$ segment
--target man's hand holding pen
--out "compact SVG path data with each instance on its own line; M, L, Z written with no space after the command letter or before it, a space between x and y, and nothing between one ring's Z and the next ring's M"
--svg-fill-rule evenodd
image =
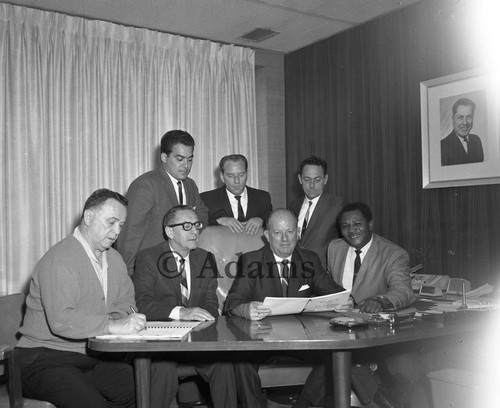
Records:
M124 317L116 318L110 318L107 325L105 334L133 334L138 332L144 328L146 323L146 315L138 313L138 312L134 305L130 307L132 313Z

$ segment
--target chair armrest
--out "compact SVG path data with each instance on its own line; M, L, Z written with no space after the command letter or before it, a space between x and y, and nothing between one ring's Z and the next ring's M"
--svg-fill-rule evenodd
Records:
M6 360L8 372L8 379L9 401L11 408L22 408L23 406L22 390L21 375L20 367L16 363L16 350L11 347L13 346L4 345L0 345L0 360Z

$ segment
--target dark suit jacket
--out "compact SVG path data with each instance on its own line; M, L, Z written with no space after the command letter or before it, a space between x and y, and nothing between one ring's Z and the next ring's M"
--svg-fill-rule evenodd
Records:
M328 245L333 239L338 238L338 232L336 222L337 216L342 207L346 204L343 198L333 196L324 192L320 197L313 213L308 223L305 234L301 238L299 245L304 248L314 251L319 255L323 266L326 268L327 263L326 256ZM298 219L304 197L294 201L289 205L289 209L295 213Z
M453 130L445 139L441 140L441 165L443 166L483 162L484 160L484 156L481 139L477 135L471 134L468 135L468 153L466 153L462 144Z
M412 288L409 267L409 256L407 251L383 237L373 234L373 241L363 260L350 295L355 299L356 303L360 303L368 298L383 295L388 298L396 309L406 306L415 300ZM328 269L337 283L342 283L344 268L349 246L343 239L338 239L331 242L328 249Z
M222 217L234 217L229 199L226 192L226 188L224 185L223 187L202 193L200 195L203 201L209 210L209 218L208 225L219 225L216 220ZM247 211L245 221L254 217L258 217L264 220L264 226L266 220L272 209L271 198L268 192L252 188L247 186L248 202Z
M282 297L282 291L278 267L270 247L266 245L261 249L243 254L238 261L238 274L234 281L226 299L224 310L228 314L238 305L254 301L263 301L265 297ZM345 290L337 284L322 266L317 253L296 247L292 255L288 293L288 297L304 297L319 296L339 292ZM307 285L306 289L300 289Z
M148 320L167 320L173 308L182 305L180 286L180 277L177 271L177 265L174 257L167 242L141 251L137 256L136 269L132 278L135 288L136 303L140 312L145 314ZM217 285L217 266L214 255L202 249L198 248L190 252L191 284L190 296L188 307L199 307L206 310L215 317L219 315L218 308L218 300L216 295ZM162 267L163 274L159 272Z
M126 223L117 240L117 248L127 265L130 276L134 270L135 257L140 250L165 242L163 223L163 218L167 211L178 204L176 193L169 177L165 170L161 168L145 173L133 181L129 187L126 196L129 201L127 208L127 218ZM183 181L186 193L186 204L194 208L200 220L207 224L208 220L208 210L199 195L198 189L193 179L187 178Z

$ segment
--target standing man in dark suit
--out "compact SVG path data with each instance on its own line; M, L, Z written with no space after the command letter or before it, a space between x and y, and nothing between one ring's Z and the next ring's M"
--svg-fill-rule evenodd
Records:
M260 320L270 315L272 310L263 304L265 297L307 297L324 295L342 291L345 289L337 284L322 266L317 254L309 250L297 247L297 218L290 210L278 209L273 211L269 217L267 227L264 234L269 244L258 250L243 254L238 262L239 267L238 274L228 294L225 305L225 314L243 317L249 320ZM247 407L265 407L261 394L260 379L258 375L258 364L235 364L239 394ZM321 406L326 395L326 388L324 370L313 370L307 380L301 395L301 403Z
M327 164L325 160L316 156L312 156L302 161L299 167L298 179L303 189L305 196L292 202L288 207L298 218L299 245L304 248L311 250L317 253L321 260L322 264L326 269L326 254L328 245L331 240L338 237L336 221L337 214L345 203L343 198L324 193L324 187L328 181Z
M473 163L484 162L484 154L481 139L476 134L470 134L473 124L474 114L476 105L473 101L467 98L461 98L455 102L452 108L452 118L453 130L445 139L441 140L441 165L444 166Z
M260 227L265 226L265 221L272 210L271 198L268 192L252 188L247 186L247 177L248 163L246 157L240 154L234 154L222 157L219 164L221 181L226 185L224 187L201 193L201 197L203 201L207 206L209 210L209 225L223 225L229 228L236 233L244 231L250 234L256 234Z
M146 315L147 320L181 320L210 321L219 315L216 292L218 271L214 255L197 247L199 234L203 224L191 207L183 205L171 208L164 217L163 225L168 241L141 251L137 256L136 269L132 279L134 284L137 307ZM235 408L237 404L236 387L232 363L216 362L201 363L188 361L210 385L212 400L215 407ZM152 363L152 377L151 381L152 393L151 406L168 408L176 395L178 387L177 362L159 358Z
M129 275L133 274L136 255L141 250L164 242L164 232L162 228L163 217L169 209L177 205L185 204L191 206L205 225L208 221L208 210L201 199L195 182L188 177L191 169L195 142L190 134L181 130L173 130L166 133L161 140L161 167L140 176L132 182L126 195L129 203L127 222L117 242L117 248L127 265Z

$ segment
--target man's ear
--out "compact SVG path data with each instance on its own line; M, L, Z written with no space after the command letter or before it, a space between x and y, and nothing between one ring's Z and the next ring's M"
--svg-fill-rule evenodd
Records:
M161 153L160 158L162 163L166 163L167 159L167 157L168 157L166 153Z
M223 175L222 171L221 173L220 171L220 177L221 181L225 186L225 181Z
M94 215L94 211L91 209L87 209L86 211L85 209L83 216L83 220L85 225L90 225L90 223Z
M267 229L265 231L264 229L264 234L265 238L269 241L269 233Z
M326 174L324 178L324 185L326 185L328 180L328 174Z
M165 233L166 235L169 239L173 239L173 230L172 228L167 226L166 228L165 226Z
M300 184L302 185L302 178L301 174L298 174L298 179Z
M372 233L374 229L374 221L372 220L368 223L369 229Z

